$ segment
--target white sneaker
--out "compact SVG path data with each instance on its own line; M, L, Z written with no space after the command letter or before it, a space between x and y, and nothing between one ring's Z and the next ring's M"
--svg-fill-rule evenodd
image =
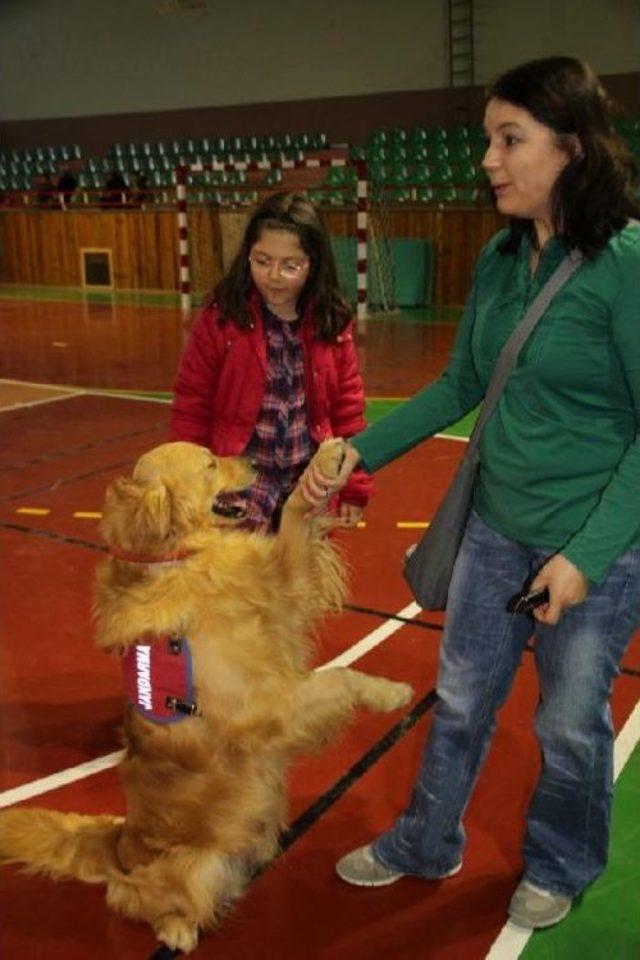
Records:
M537 887L528 881L523 879L519 884L511 899L508 910L510 919L516 924L523 927L532 929L549 927L559 922L567 916L571 909L573 901L570 896L555 894Z
M392 870L385 866L376 858L372 845L368 844L352 851L338 861L335 868L339 877L347 883L358 886L371 887L378 887L390 885L408 874ZM448 872L432 879L438 880L453 876L459 872L462 866L462 861Z

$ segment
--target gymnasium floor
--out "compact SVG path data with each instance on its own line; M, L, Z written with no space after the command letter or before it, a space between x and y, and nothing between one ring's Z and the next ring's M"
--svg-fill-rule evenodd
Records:
M364 526L343 536L353 570L350 604L340 619L325 623L318 646L317 664L338 660L412 682L417 696L404 715L359 715L351 730L321 755L300 762L291 773L291 828L283 838L284 852L254 884L227 922L203 939L194 956L236 960L367 960L389 956L401 960L633 960L640 956L640 828L637 814L640 797L640 638L636 635L614 689L613 712L618 733L613 839L610 867L559 927L530 936L505 923L505 909L519 874L522 819L540 760L530 726L537 693L531 655L525 655L510 701L502 712L492 751L466 816L468 841L463 872L444 883L409 880L375 891L350 888L334 877L333 861L387 826L406 801L433 705L441 616L423 613L413 604L400 572L400 558L434 508L462 451L467 423L382 470ZM168 393L185 333L172 298L123 296L86 298L75 291L47 291L0 287L0 424L4 441L0 455L0 533L4 571L2 579L3 639L0 648L0 807L19 802L82 812L122 812L116 769L122 701L117 665L93 649L90 607L93 569L102 552L97 526L105 485L166 434ZM3 870L0 954L6 960L169 957L145 927L122 921L106 910L103 888L31 878L12 870ZM390 320L371 321L358 342L372 419L436 375L444 364L455 330L452 312L409 312Z

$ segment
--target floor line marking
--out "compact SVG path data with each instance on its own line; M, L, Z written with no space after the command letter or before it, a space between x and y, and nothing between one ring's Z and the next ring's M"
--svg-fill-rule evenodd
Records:
M124 750L112 753L6 791L0 793L0 808L43 794L116 766L124 755ZM407 624L402 621L389 620L375 629L340 655L315 669L320 671L339 666L345 666L357 660ZM397 614L402 617L414 617L421 609L417 604L412 603Z
M61 385L53 383L46 383L18 380L20 379L0 378L0 384L26 386L37 389L46 390L54 389L69 392L74 394L83 392L85 388L69 385Z
M92 387L80 387L64 384L46 384L37 382L0 378L0 384L30 387L35 389L48 390L55 389L67 393L69 397L86 395L91 396L104 396L119 399L129 399L155 403L168 404L172 402L172 397L165 398L152 396L144 396L138 393L124 389L115 389ZM48 400L34 401L34 405ZM30 404L19 404L16 406L26 406ZM60 397L55 399L66 399L66 397ZM11 408L5 406L4 410Z
M521 955L534 931L516 926L511 921L507 921L486 955L485 960L517 960ZM640 740L640 700L639 700L616 738L614 746L614 784L618 778L634 749Z
M121 750L81 764L5 791L0 793L0 808L8 806L62 787L112 767L119 763L125 752Z
M401 620L389 620L379 626L341 654L315 669L320 672L330 668L346 666L359 659L394 633L407 625ZM413 619L422 610L416 603L412 603L398 612L397 617Z
M67 392L62 395L54 396L37 400L16 403L4 406L0 406L0 413L24 409L55 402L65 401L75 397L84 395L86 391L80 391L74 392Z

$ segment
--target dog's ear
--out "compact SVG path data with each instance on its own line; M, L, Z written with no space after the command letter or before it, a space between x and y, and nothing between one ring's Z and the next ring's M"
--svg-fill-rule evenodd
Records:
M195 484L187 486L174 481L166 486L171 528L176 535L183 536L197 529L202 525L203 518L209 515L210 505L207 497L203 497L202 493Z
M142 532L146 531L149 536L164 540L170 535L172 526L171 498L165 485L160 484L146 489L142 493L137 513L137 519Z
M147 543L163 541L170 535L172 523L170 494L162 483L147 483L124 477L119 477L110 486L107 491L102 530L106 539L119 545L135 549Z

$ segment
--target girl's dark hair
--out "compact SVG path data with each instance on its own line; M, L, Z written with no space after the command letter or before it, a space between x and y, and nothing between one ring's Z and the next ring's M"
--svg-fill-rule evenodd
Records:
M310 262L308 277L299 297L298 308L303 313L309 302L313 302L317 335L324 340L331 340L345 328L352 315L350 306L340 291L334 259L327 230L314 204L303 195L281 192L268 196L253 214L246 229L239 251L225 276L207 299L208 304L217 303L221 309L223 321L232 320L240 329L249 329L251 322L247 301L253 284L249 261L250 251L264 230L284 230L296 235Z
M610 237L624 227L630 217L640 217L638 197L638 170L632 155L613 126L615 109L593 71L586 63L572 57L558 56L531 61L506 72L495 81L488 91L488 99L497 98L523 108L557 135L558 146L571 158L555 183L551 199L552 222L555 232L562 234L570 246L579 248L586 257L593 256L604 247ZM512 217L509 236L502 245L502 250L515 250L519 244L522 234L531 230L531 221ZM578 138L581 150L576 151L574 137Z

